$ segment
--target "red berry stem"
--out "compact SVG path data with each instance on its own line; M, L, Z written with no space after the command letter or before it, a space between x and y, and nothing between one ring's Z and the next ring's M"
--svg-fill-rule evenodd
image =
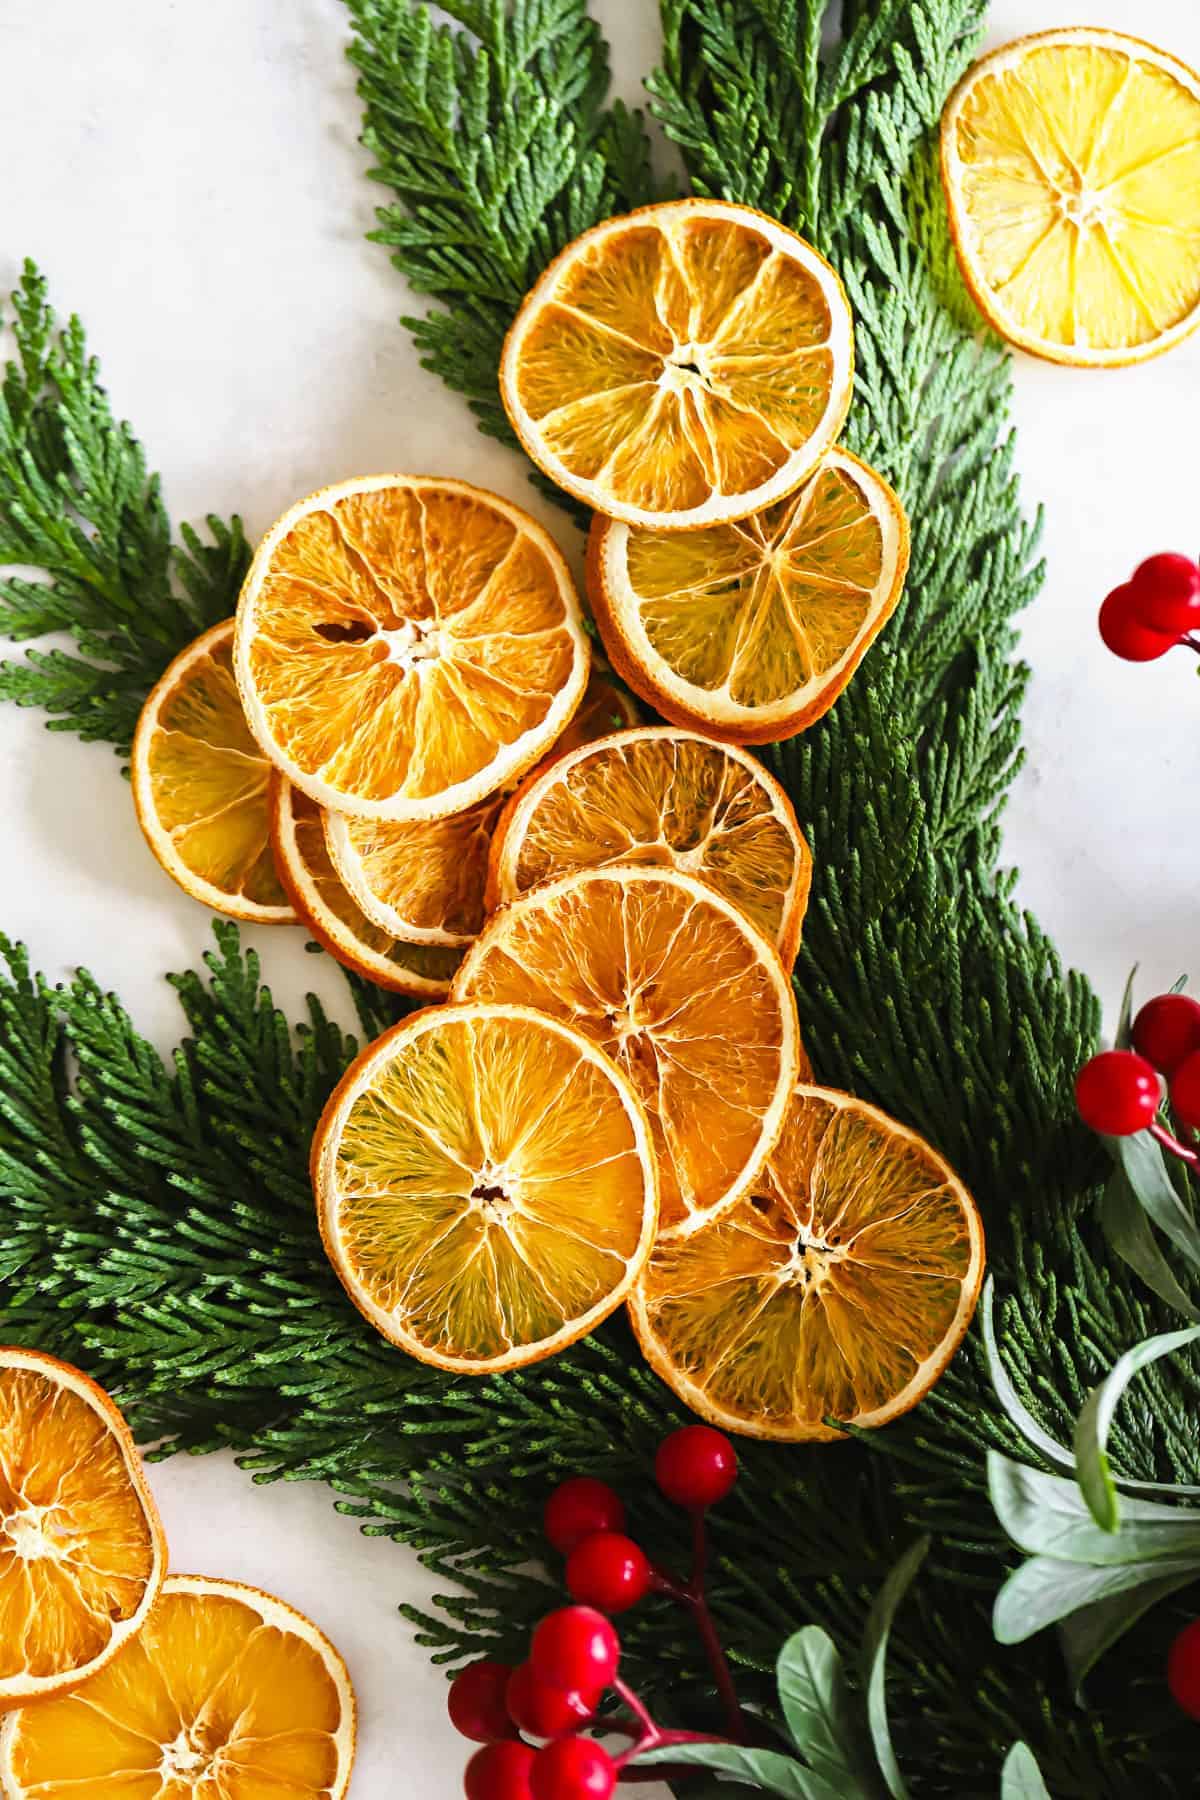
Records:
M1177 1139L1163 1126L1155 1122L1148 1128L1152 1136L1170 1153L1193 1168L1200 1168L1200 1152L1193 1148L1188 1147Z
M669 1571L656 1564L651 1565L652 1589L672 1598L691 1612L704 1648L725 1713L728 1736L733 1742L744 1743L746 1735L744 1718L731 1672L707 1600L705 1588L708 1558L708 1544L705 1508L693 1509L693 1557L691 1573L686 1583L680 1581Z

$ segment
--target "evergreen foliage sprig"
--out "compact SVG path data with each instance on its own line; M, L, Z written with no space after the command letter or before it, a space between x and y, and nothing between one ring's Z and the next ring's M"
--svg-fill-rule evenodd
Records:
M858 389L851 441L898 484L915 523L913 558L904 606L828 719L772 756L814 845L817 873L797 980L805 1032L822 1079L854 1087L930 1135L971 1184L985 1213L1008 1379L1030 1413L1061 1440L1095 1379L1129 1344L1177 1321L1157 1296L1131 1287L1094 1220L1101 1159L1073 1123L1069 1082L1098 1028L1095 998L1059 961L998 870L999 812L1017 764L1024 671L1012 661L1014 616L1041 580L1012 474L1006 359L978 335L953 266L928 141L946 90L967 62L982 7L969 0L663 0L664 53L652 105L700 188L765 207L813 234L844 274L857 317ZM669 1560L673 1527L645 1486L652 1444L681 1413L616 1322L548 1365L495 1382L458 1382L409 1361L370 1332L345 1301L319 1249L304 1161L315 1112L352 1046L317 1010L292 1034L225 926L207 975L178 981L192 1037L168 1066L141 1041L119 1005L83 976L61 993L37 985L16 953L0 998L0 1190L5 1198L3 1331L74 1356L116 1388L142 1431L188 1449L237 1444L260 1478L327 1479L366 1529L416 1545L454 1591L419 1628L442 1657L514 1652L556 1589L537 1570L540 1504L556 1475L585 1467L637 1494L637 1534ZM909 1423L836 1450L747 1445L736 1499L716 1525L714 1606L750 1693L770 1708L774 1654L798 1619L813 1619L845 1649L859 1638L872 1595L901 1545L932 1529L937 1545L893 1632L895 1747L916 1794L992 1794L1007 1745L1029 1743L1056 1795L1174 1795L1194 1763L1186 1728L1124 1696L1160 1658L1164 1626L1151 1615L1125 1642L1118 1719L1072 1707L1055 1643L1043 1634L1014 1656L991 1643L990 1608L1008 1553L984 1489L984 1451L1027 1454L991 1389L982 1348L974 1339ZM645 140L633 114L603 110L605 51L579 0L456 0L442 28L413 0L350 0L370 146L394 199L380 227L399 269L434 305L414 327L426 363L471 401L483 429L504 436L495 375L502 336L525 287L561 242L613 209L651 196ZM1114 1426L1108 1451L1123 1477L1195 1481L1194 1362L1153 1368ZM679 1717L704 1723L705 1679L651 1608L626 1634L639 1687ZM143 529L130 506L105 528L137 569ZM383 1023L375 1000L361 992L365 1030Z
M15 352L0 389L0 633L20 643L61 631L73 635L78 650L30 650L23 661L0 664L0 697L50 712L50 727L112 743L126 755L143 701L165 667L200 631L232 613L249 555L239 519L207 518L208 540L186 525L174 544L157 476L148 472L143 449L128 426L115 421L77 317L60 329L47 302L44 277L28 261L11 303Z

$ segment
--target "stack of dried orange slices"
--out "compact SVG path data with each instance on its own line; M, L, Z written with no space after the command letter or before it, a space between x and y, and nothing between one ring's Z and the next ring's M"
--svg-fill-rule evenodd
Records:
M298 1800L342 1800L349 1785L355 1745L356 1701L342 1657L314 1624L282 1602L238 1583L168 1574L164 1533L127 1425L110 1397L81 1373L50 1356L0 1347L0 1797L4 1800L144 1800L151 1795L180 1800L254 1800L267 1792Z
M511 504L456 481L390 476L346 482L295 506L264 538L236 615L180 657L148 702L134 749L134 783L143 827L162 864L196 895L243 918L298 918L341 959L387 986L448 1003L411 1015L362 1052L331 1097L312 1143L313 1182L326 1250L355 1304L383 1334L414 1355L454 1372L500 1374L561 1350L626 1301L647 1358L690 1406L737 1431L797 1439L832 1435L828 1420L880 1424L915 1403L937 1377L968 1326L982 1275L982 1234L972 1200L930 1147L868 1106L810 1085L791 980L813 868L787 795L744 746L790 735L827 711L897 603L907 562L907 522L886 481L835 443L851 400L852 320L841 282L812 247L770 219L722 202L659 205L587 232L550 267L523 304L505 347L500 387L516 431L541 469L594 510L588 593L612 666L668 723L646 725L610 670L594 667L570 573L547 533Z

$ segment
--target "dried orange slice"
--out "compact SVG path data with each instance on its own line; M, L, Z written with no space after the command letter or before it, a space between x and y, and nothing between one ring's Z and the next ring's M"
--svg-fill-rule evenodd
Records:
M453 1006L426 1009L386 1033L359 1056L332 1095L313 1141L312 1166L322 1233L330 1259L356 1305L386 1337L421 1360L467 1375L510 1370L549 1357L589 1331L619 1305L646 1259L658 1220L655 1169L647 1120L631 1086L618 1068L581 1033L522 1006Z
M990 54L967 73L947 103L942 119L942 170L954 240L965 280L991 325L1017 346L1051 361L1096 367L1143 361L1172 347L1200 323L1200 75L1170 55L1112 30L1074 27L1022 38Z
M460 959L458 952L448 948L399 942L368 920L341 884L328 853L321 809L276 772L272 790L272 841L281 875L300 919L319 943L340 962L376 984L418 999L444 999Z
M263 752L304 792L323 805L378 819L427 819L462 810L526 771L561 734L580 701L587 676L588 650L576 593L564 560L547 533L518 507L463 482L391 475L359 478L321 491L293 507L267 534L256 553L239 601L233 660L247 720Z
M875 1108L834 1090L802 1085L795 1092L781 1139L753 1190L731 1211L686 1239L659 1243L630 1299L629 1312L641 1348L654 1369L695 1413L726 1430L792 1442L839 1437L828 1418L864 1427L881 1426L914 1406L942 1375L969 1326L984 1273L984 1239L978 1209L950 1167L925 1141Z
M329 853L340 881L367 918L390 936L408 943L461 947L474 939L483 924L488 856L492 835L507 798L507 788L458 813L432 821L397 823L358 819L344 813L325 812L324 823ZM592 673L580 707L554 748L556 754L614 729L613 721L631 723L635 704L608 674Z
M837 274L811 245L773 220L742 206L716 200L690 199L649 206L586 231L550 265L526 298L506 339L501 364L501 397L525 450L554 482L597 510L634 525L693 528L744 516L790 493L839 434L852 396L853 334L851 310Z
M503 907L468 951L452 989L453 999L530 1005L581 1030L615 1059L646 1106L657 1156L664 1230L692 1230L737 1199L760 1171L780 1131L797 1071L799 1040L794 994L776 949L730 901L698 880L677 870L614 865L571 873Z
M171 1575L139 1636L116 1661L72 1694L10 1715L0 1732L0 1793L8 1800L340 1800L348 1790L355 1749L356 1706L346 1666L334 1646L310 1621L285 1603L241 1583Z
M270 847L268 793L271 769L247 727L232 670L233 619L205 632L171 663L143 705L133 743L130 772L139 825L159 865L191 896L232 917L252 923L298 923L275 868Z
M142 1628L161 1587L166 1567L166 1547L159 1517L127 1425L111 1398L79 1371L50 1356L18 1348L0 1347L0 1711L59 1694L100 1671Z
M849 452L831 450L801 492L750 518L688 534L634 528L596 516L589 545L588 594L608 654L619 673L640 696L671 721L737 743L764 743L793 735L823 715L839 695L900 598L908 561L909 527L898 497L876 472Z
M674 727L642 727L583 745L525 778L492 841L488 904L504 903L571 870L615 863L677 868L698 878L734 902L777 947L786 966L794 962L811 880L811 855L785 791L750 753Z

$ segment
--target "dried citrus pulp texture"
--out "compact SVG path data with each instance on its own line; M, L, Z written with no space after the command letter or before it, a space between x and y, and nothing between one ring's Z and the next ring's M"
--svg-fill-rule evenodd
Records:
M864 462L840 449L830 451L799 492L747 518L681 534L596 517L589 550L588 594L610 659L635 691L669 719L735 742L760 743L793 735L818 719L835 701L899 599L908 563L909 533L904 511L890 486Z
M339 879L328 852L322 809L276 772L273 785L271 826L273 850L280 873L298 915L316 940L342 963L378 985L418 999L444 999L460 959L459 952L441 945L404 943L366 917Z
M78 1371L48 1356L13 1348L0 1348L0 1710L60 1693L100 1669L141 1629L162 1584L166 1558L162 1529L130 1433L112 1400Z
M238 606L234 664L248 724L263 751L296 786L323 805L374 819L418 820L459 812L530 768L565 728L583 693L589 660L578 603L566 565L549 536L521 510L463 482L396 476L362 477L321 491L291 509L266 535L253 560Z
M965 279L991 324L1013 343L1053 361L1098 366L1135 362L1169 349L1200 321L1200 76L1168 54L1116 32L1079 27L1023 38L988 56L966 75L947 104L942 123L942 168L954 236Z
M664 1230L691 1230L736 1199L759 1172L780 1130L799 1061L798 1028L792 986L773 945L725 897L679 870L612 866L571 873L513 902L495 915L465 957L451 992L454 1000L525 1004L571 1024L614 1058L645 1105L656 1151Z
M658 1214L655 1164L646 1117L628 1079L584 1034L520 1005L433 1007L401 1023L360 1054L329 1101L313 1142L313 1177L325 1248L356 1306L391 1340L424 1361L467 1374L510 1370L551 1355L591 1329L621 1303L650 1251Z
M173 661L147 699L140 716L132 750L131 779L138 818L150 848L161 866L193 897L226 914L254 923L296 923L296 918L277 875L269 844L268 791L271 768L246 725L232 669L233 621L229 619L203 634Z
M553 262L527 296L506 340L501 365L501 394L510 418L527 452L556 483L597 510L630 523L689 528L743 516L785 495L801 481L842 428L851 394L854 337L850 309L838 276L813 247L777 222L741 206L693 198L652 206L588 230Z
M802 1085L794 1093L782 1136L758 1182L737 1207L688 1238L660 1242L630 1299L631 1322L648 1361L692 1410L728 1431L792 1441L835 1438L827 1417L869 1428L885 1424L917 1403L941 1375L970 1324L984 1271L983 1231L974 1202L942 1158L914 1133L844 1093Z
M735 903L776 946L788 967L795 959L811 878L811 855L784 790L749 753L673 727L642 727L585 744L531 775L517 792L491 845L490 903L506 902L571 870L614 863L672 867L697 877Z
M330 1642L301 1614L251 1587L190 1576L172 1576L137 1639L116 1661L72 1694L11 1715L0 1733L0 1789L7 1800L339 1800L348 1789L354 1753L355 1701L345 1666Z
M460 947L474 939L482 925L485 907L484 894L491 838L510 790L506 788L462 811L437 820L401 824L359 819L343 813L325 812L324 823L330 857L343 886L369 920L393 936L407 942ZM637 711L631 699L606 673L593 669L581 705L554 747L555 755L635 721Z

